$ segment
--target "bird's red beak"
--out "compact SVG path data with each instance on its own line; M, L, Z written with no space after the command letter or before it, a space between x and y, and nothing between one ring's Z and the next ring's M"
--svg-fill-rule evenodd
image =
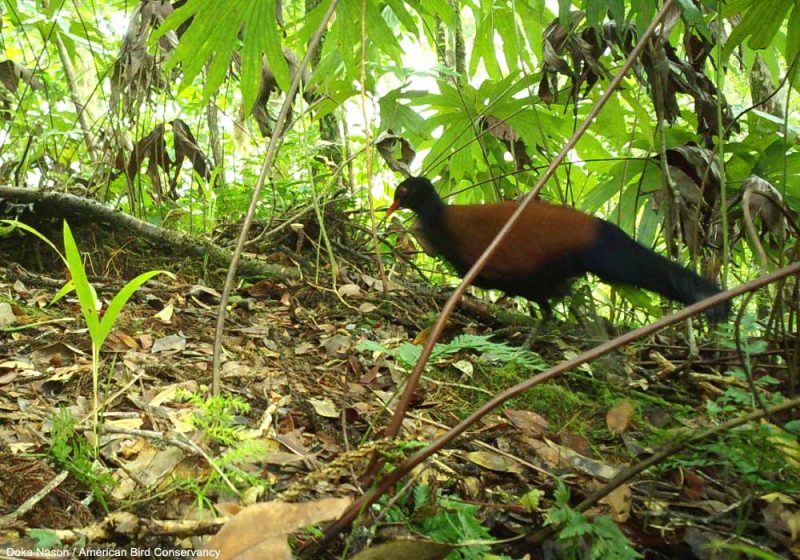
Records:
M399 201L395 200L391 205L386 212L386 217L388 217L398 209L399 209L400 205Z

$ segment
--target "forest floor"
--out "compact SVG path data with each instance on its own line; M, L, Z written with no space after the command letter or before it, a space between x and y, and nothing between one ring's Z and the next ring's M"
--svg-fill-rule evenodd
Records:
M49 305L64 281L57 270L41 275L8 260L0 272L0 545L22 550L85 546L120 551L157 547L195 548L228 517L250 503L278 501L326 504L325 498L354 498L366 491L359 479L371 455L366 452L387 424L398 394L448 291L402 285L396 277L385 293L379 280L364 273L340 274L335 290L329 277L304 269L300 280L266 279L237 288L225 326L221 398L210 399L211 361L219 295L184 270L174 280L162 275L136 292L119 317L103 348L98 389L102 430L95 439L91 343L75 293ZM667 442L750 411L753 399L737 353L725 335L698 330L698 353L690 360L683 327L659 334L524 393L486 417L413 474L413 481L363 515L377 523L355 530L347 541L351 554L369 545L413 539L429 548L412 554L432 559L456 550L463 558L484 558L489 550L512 557L559 558L570 546L627 557L626 542L598 519L613 519L633 548L651 558L732 558L749 550L798 557L798 457L797 440L775 426L788 417L772 418L710 437L668 458L610 493L586 513L587 524L570 507ZM509 300L490 305L470 297L471 305L457 310L428 367L400 438L384 455L393 464L441 434L497 393L612 336L596 319L542 326L529 351L522 347L533 322ZM751 339L749 355L760 395L771 405L786 388L786 367L777 350ZM573 536L535 546L516 539L541 528L548 515L568 525ZM283 544L294 530L282 510L270 510L259 517L259 532L268 521ZM106 305L122 285L110 266L102 278L89 276ZM471 542L471 546L435 550L429 541ZM291 542L302 546L318 532L292 535ZM387 547L382 558L409 557ZM343 554L340 542L329 553Z

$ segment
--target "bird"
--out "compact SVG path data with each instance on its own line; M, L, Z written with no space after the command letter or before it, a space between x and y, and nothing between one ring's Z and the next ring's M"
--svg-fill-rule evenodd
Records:
M687 306L721 292L717 284L640 244L614 224L569 207L533 200L529 205L473 282L477 287L500 290L511 296L520 296L536 303L546 318L552 315L549 299L568 295L571 280L590 272L611 285L626 285L645 289ZM449 205L443 201L428 178L411 176L396 186L393 202L385 214L389 216L400 208L412 210L417 216L416 228L421 232L426 252L443 257L461 277L469 270L517 208L516 201L489 204ZM713 321L723 320L729 314L729 303L706 309L706 316Z

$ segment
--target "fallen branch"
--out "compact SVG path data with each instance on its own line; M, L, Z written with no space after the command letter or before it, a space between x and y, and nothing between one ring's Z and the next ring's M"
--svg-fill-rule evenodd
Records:
M207 256L213 264L226 267L231 263L233 252L210 243L202 243L176 232L162 229L139 219L121 212L94 200L65 193L0 185L0 198L19 204L33 204L35 215L63 219L73 223L107 223L113 230L124 229L139 237L158 245L166 245L171 254L182 254L190 257L203 258ZM250 258L243 258L241 268L242 274L249 276L274 277L289 279L300 279L299 272L295 269L264 262Z

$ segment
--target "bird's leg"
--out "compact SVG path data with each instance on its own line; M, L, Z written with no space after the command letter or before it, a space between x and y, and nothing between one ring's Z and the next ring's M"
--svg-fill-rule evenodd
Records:
M532 326L523 344L523 347L528 350L533 350L533 345L536 339L542 334L547 332L553 319L553 312L551 306L547 300L541 300L536 302L538 306L541 317L537 319L536 324Z

